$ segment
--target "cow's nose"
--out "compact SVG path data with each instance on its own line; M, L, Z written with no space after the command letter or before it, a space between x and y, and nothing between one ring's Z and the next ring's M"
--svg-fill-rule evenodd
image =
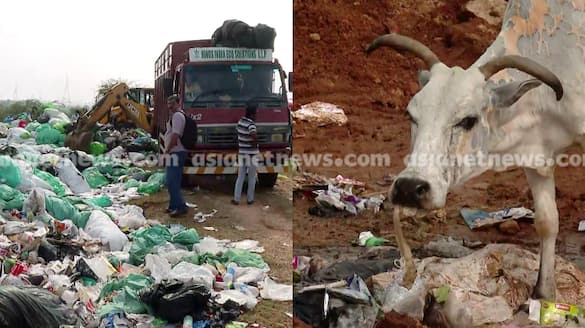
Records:
M422 202L430 191L430 187L429 183L423 180L415 178L399 178L395 181L391 196L392 194L392 203L403 206L421 208L422 206Z

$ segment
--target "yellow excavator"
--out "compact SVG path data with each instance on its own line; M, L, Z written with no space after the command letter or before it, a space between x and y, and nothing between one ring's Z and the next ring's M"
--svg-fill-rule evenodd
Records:
M89 148L94 136L94 128L98 122L105 123L127 123L130 119L136 127L141 128L150 133L151 129L152 115L149 107L133 99L128 86L124 83L119 83L111 88L91 109L79 117L73 130L67 136L65 140L65 146L77 150L88 152Z

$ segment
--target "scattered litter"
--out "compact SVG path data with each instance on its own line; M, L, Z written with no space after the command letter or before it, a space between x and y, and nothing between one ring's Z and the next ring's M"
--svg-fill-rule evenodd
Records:
M549 326L553 325L558 326L562 326L564 327L573 323L573 326L577 326L582 327L585 323L585 310L574 305L561 303L557 303L541 300L529 299L529 319L542 325Z
M194 219L195 221L199 223L203 223L214 216L218 211L215 209L213 209L210 213L206 214L202 213L204 212L199 212L195 214Z
M581 220L583 221L580 221L578 229L579 232L581 232L585 231L585 220Z
M361 246L371 247L374 246L381 246L388 241L387 239L376 237L369 231L365 232L361 232L358 237L358 244Z
M195 208L199 207L197 205L192 203L186 202L186 206L190 208Z
M313 102L302 106L299 110L293 112L293 118L299 120L313 123L321 127L333 124L340 126L345 125L348 120L343 110L335 105L322 102Z
M282 284L278 284L273 281L268 277L266 277L263 282L259 284L260 290L260 294L263 299L268 299L278 301L292 301L293 297L293 290L292 286Z
M239 231L246 231L247 229L241 226L236 225L235 227L234 225L234 229L238 230Z
M482 227L494 225L506 221L519 219L521 218L534 219L534 212L523 207L519 207L517 208L506 208L502 210L492 212L488 212L481 210L473 210L469 208L463 208L459 211L470 229L477 229Z
M218 231L218 229L214 227L208 226L202 228L204 228L204 230L209 231Z

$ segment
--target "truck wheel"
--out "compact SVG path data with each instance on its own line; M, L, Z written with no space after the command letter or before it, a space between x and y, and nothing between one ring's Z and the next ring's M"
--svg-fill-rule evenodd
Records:
M258 175L258 183L260 187L267 188L272 188L274 187L276 183L278 178L278 174L276 173L261 173L259 174Z

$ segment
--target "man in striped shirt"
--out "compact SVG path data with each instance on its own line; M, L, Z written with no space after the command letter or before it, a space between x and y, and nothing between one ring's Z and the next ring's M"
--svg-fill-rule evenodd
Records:
M235 186L234 198L231 202L235 205L239 205L244 182L247 172L248 176L247 202L250 206L254 201L254 196L256 177L256 169L259 151L257 140L257 134L255 121L256 115L256 104L249 104L246 109L245 117L242 117L237 124L238 144L239 148L238 161L238 175Z

